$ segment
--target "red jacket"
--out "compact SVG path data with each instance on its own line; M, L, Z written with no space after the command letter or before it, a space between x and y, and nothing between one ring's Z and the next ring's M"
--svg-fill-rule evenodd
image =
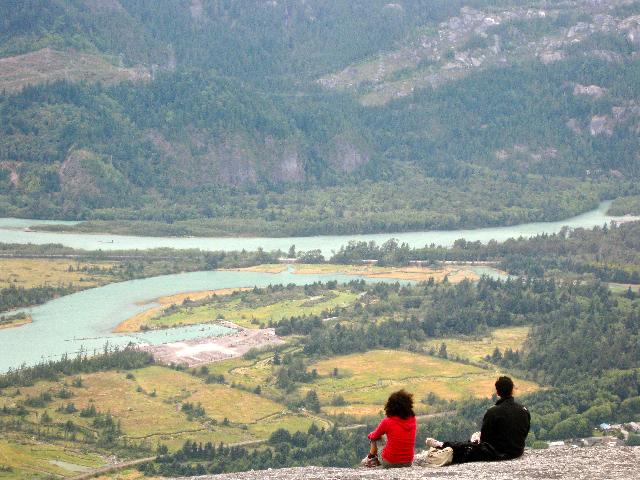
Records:
M412 463L414 456L416 430L416 421L415 417L411 417L404 419L394 416L384 418L376 429L368 435L369 439L374 441L380 439L381 435L387 434L387 443L382 452L382 459L388 462L396 464L401 463Z

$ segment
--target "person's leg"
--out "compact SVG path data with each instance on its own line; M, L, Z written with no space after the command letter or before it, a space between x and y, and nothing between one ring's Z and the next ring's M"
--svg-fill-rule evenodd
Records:
M378 446L377 441L370 441L370 447L369 454L369 458L377 457L378 455Z
M453 464L483 461L492 461L501 460L502 458L490 444L482 442L478 443L470 442L443 442L443 448L450 447L453 451Z
M380 461L378 457L378 445L377 441L370 441L370 447L368 455L362 460L361 464L365 467L370 468L374 468L380 466Z

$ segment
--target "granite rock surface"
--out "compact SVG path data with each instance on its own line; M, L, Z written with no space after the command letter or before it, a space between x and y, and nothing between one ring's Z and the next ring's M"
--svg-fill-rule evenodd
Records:
M377 469L354 469L315 467L277 469L208 476L190 477L199 480L362 480L366 479L405 480L431 479L470 480L556 480L560 479L575 480L627 480L640 479L640 447L607 447L573 448L563 448L543 450L528 450L522 458L513 461L490 463L476 463L436 468L417 467L387 470Z

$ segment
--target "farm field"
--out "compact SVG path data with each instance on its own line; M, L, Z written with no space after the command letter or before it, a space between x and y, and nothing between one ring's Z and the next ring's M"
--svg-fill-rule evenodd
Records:
M99 271L102 270L109 270L114 266L114 262L78 262L66 259L0 259L0 289L12 286L27 288L31 288L42 285L72 285L76 287L87 288L103 285L113 281L113 276Z
M450 400L457 400L469 397L490 397L494 389L493 385L499 372L448 360L409 352L392 350L378 350L330 358L310 365L310 369L317 369L320 378L307 387L316 391L325 412L333 414L347 413L357 415L370 415L380 412L389 394L401 388L405 388L414 394L418 413L428 413L428 406L421 404L420 400L432 393L443 399ZM535 383L515 379L519 395L534 391L539 388ZM331 406L332 400L338 395L342 396L345 402L344 406ZM336 367L338 375L334 378L333 374Z
M222 319L245 328L261 328L291 316L314 315L341 306L346 306L351 303L357 298L357 294L345 291L335 290L312 296L306 295L279 301L252 305L250 302L244 302L242 296L220 296L223 298L214 298L202 305L194 306L173 303L164 307L157 308L152 312L148 311L138 315L122 323L116 328L117 332L167 328L204 323L210 323Z
M485 357L492 354L497 347L502 353L509 348L516 350L521 349L530 331L530 327L526 326L502 328L493 330L489 336L475 339L455 338L442 338L425 342L426 348L432 348L437 352L443 342L446 345L447 353L450 358L456 357L476 362L480 362L484 361Z

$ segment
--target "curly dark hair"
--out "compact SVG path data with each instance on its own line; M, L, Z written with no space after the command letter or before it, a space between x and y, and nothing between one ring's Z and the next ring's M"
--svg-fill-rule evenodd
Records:
M384 408L386 416L390 417L392 416L396 416L404 419L415 416L413 409L413 394L409 393L402 389L390 395L386 403Z

